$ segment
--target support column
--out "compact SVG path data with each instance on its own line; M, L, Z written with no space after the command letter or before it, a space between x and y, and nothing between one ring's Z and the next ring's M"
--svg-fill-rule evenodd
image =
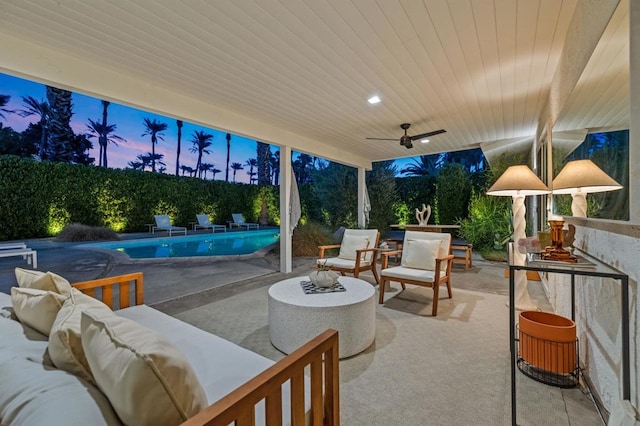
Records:
M279 193L280 199L280 272L288 273L292 271L292 234L290 230L290 207L291 205L290 194L292 179L291 159L292 151L290 146L280 146L280 172L279 176L280 182L280 189Z
M357 207L358 227L363 230L366 226L366 220L364 211L366 182L365 175L365 169L362 167L358 167L357 170L358 183L357 192L358 196L357 203Z

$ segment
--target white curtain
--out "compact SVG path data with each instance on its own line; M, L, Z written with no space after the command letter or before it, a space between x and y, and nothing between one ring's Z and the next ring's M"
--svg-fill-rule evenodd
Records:
M364 190L364 194L363 211L365 218L365 228L368 224L370 219L369 214L371 210L371 204L366 184L365 182Z
M298 223L301 217L301 207L298 187L296 178L295 174L292 168L292 179L290 191L290 232L292 234Z

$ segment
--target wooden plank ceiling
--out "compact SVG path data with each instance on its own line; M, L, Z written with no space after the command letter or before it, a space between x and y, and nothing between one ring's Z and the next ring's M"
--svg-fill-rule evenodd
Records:
M64 53L121 74L134 76L190 98L241 114L310 139L333 145L371 161L464 149L485 142L534 135L577 0L328 0L324 1L282 0L182 0L94 1L0 0L0 33ZM412 123L409 135L445 128L447 133L433 137L429 144L416 143L411 151L392 141L366 141L366 137L400 138L402 122ZM562 122L564 127L585 125L573 117L566 116ZM366 100L375 93L383 100L379 105L369 105ZM585 104L585 98L579 98L575 104ZM259 132L247 136L262 138Z

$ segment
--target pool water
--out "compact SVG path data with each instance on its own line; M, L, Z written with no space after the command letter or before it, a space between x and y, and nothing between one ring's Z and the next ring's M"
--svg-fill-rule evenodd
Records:
M187 236L179 236L120 241L88 244L84 247L95 248L111 249L125 253L131 258L137 259L150 258L170 258L208 256L240 255L253 253L269 245L279 241L280 230L262 230L258 231L246 231L211 234L202 234Z

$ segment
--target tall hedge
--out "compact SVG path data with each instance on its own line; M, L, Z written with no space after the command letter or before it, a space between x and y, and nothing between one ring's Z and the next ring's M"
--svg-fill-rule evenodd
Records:
M169 214L175 225L186 226L195 220L195 214L208 213L214 222L223 224L231 218L231 213L243 213L247 221L258 222L265 203L268 224L277 224L279 218L278 187L261 187L254 185L238 184L130 170L110 169L62 163L39 162L29 159L11 156L0 156L0 192L3 200L0 204L0 240L43 237L55 235L66 225L70 223L109 227L118 232L138 232L147 230L145 224L152 223L154 214Z

